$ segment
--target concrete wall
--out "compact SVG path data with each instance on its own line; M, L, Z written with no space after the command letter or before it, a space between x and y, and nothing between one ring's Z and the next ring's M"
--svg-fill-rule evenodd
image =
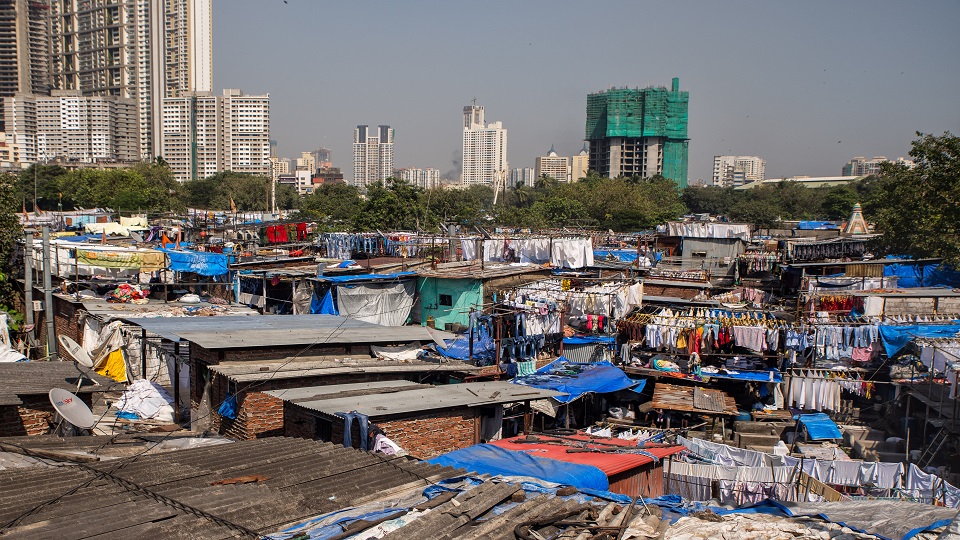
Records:
M483 286L479 280L471 279L454 279L420 278L417 285L420 301L420 316L423 327L427 325L428 318L433 317L435 327L442 330L453 324L468 325L470 308L482 306L483 300ZM450 306L440 304L440 295L449 295L452 301Z

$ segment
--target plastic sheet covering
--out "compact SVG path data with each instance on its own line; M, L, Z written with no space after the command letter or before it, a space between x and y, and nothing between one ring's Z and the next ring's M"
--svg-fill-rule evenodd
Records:
M419 341L411 344L402 346L370 346L371 351L377 358L398 361L408 361L417 359L422 351L422 347Z
M375 282L353 285L338 285L337 290L337 307L341 316L386 326L401 326L406 323L413 305L415 288L415 280L406 280L402 282L380 283Z
M167 254L170 260L170 270L181 272L191 272L206 276L213 276L226 274L228 271L228 259L226 255L212 253L185 251L179 251L167 249L160 249Z
M834 230L839 229L839 226L831 222L825 221L800 221L796 228L799 230Z
M482 474L501 475L523 475L580 488L606 490L610 487L607 477L599 468L587 465L576 464L538 457L522 452L515 452L487 444L481 444L448 453L428 460L432 464L461 468Z
M960 272L945 265L939 264L929 264L925 265L915 264L888 264L884 266L883 276L888 277L894 276L898 278L897 284L899 288L932 287L942 286L949 287L960 287Z
M571 363L563 356L538 370L534 374L513 379L513 383L537 388L553 390L569 394L565 396L553 398L562 403L568 403L577 399L588 393L606 393L629 389L637 392L641 392L647 380L631 380L624 372L609 362L583 363Z
M302 280L297 282L293 295L293 314L297 315L302 314L309 314L311 311L311 306L313 294L313 286L312 282Z
M892 357L915 338L939 338L952 337L960 331L960 323L936 325L923 324L911 325L879 325L880 337L888 357Z
M737 513L762 513L792 517L809 516L846 526L857 531L875 535L888 540L909 540L921 532L947 526L957 512L953 509L905 501L874 500L830 502L787 502L765 501L754 506L730 510L719 508L710 508L716 513L722 515Z
M492 363L495 357L495 343L484 325L480 325L473 333L473 359L478 360L484 363ZM470 357L470 333L468 332L459 336L453 340L447 340L447 347L437 347L437 351L443 356L460 360L468 360Z
M814 414L804 414L800 415L798 420L806 429L810 440L816 440L839 439L843 438L843 435L836 424L825 413L818 413Z

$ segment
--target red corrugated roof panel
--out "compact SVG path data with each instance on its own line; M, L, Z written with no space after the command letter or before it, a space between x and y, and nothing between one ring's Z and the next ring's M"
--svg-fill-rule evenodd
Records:
M525 452L533 456L553 459L566 462L595 466L604 472L608 477L626 471L645 465L653 461L650 457L638 454L603 452L568 452L568 450L576 448L600 450L612 450L611 445L629 448L636 448L636 442L614 438L596 437L577 435L561 438L538 434L539 442L517 442L525 440L525 435L514 437L489 443L511 451ZM642 448L642 450L662 459L685 450L683 446Z

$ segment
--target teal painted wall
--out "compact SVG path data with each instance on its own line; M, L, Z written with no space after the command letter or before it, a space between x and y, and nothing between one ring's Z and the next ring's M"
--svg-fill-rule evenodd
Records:
M479 280L469 279L444 279L432 278L418 278L418 292L420 297L421 311L421 324L426 327L428 318L433 316L437 329L445 329L448 323L457 323L467 326L469 321L470 308L482 309L483 295L483 285ZM440 305L440 295L450 295L452 302L452 306Z

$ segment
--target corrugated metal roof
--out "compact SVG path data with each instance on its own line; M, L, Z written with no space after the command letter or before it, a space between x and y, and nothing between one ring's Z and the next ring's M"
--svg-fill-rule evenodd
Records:
M84 375L84 384L77 391L77 382L79 374L74 363L65 361L36 361L25 362L0 363L0 383L2 387L0 391L0 400L11 401L1 396L19 395L46 395L53 387L60 387L79 394L105 391L122 385L94 373ZM91 378L97 381L99 385L92 384ZM16 404L14 403L0 403L1 404Z
M339 385L315 388L331 393L326 396L317 393L317 399L308 401L297 401L297 405L331 416L343 411L355 411L373 417L382 417L433 410L520 402L541 399L563 395L559 392L528 387L505 382L495 381L444 385L385 393L375 393L337 397L336 393L347 392L343 390L337 391L338 387L351 387L356 385ZM290 401L281 394L285 391L272 391L267 393Z
M298 357L272 361L250 362L225 362L208 367L213 371L238 382L243 382L324 376L354 373L398 373L421 372L472 372L481 370L481 367L454 360L444 360L443 363L422 361L399 362L387 360L374 359L367 357L332 358L316 357Z
M430 386L403 380L393 380L389 381L378 381L333 385L305 387L276 390L265 393L287 401L297 401L347 392L358 392L367 391L373 393L387 389L403 388L408 389Z
M354 319L328 315L312 314L308 315L270 315L254 317L234 316L194 318L132 318L127 321L172 341L189 341L207 349L254 348L262 347L335 344L406 343L417 341L428 342L433 339L430 333L422 326L387 327Z
M616 453L618 447L622 447L625 451L630 448L636 449L636 441L627 441L615 438L576 436L562 439L541 435L538 443L517 442L524 440L526 436L520 436L489 443L508 450L522 452L533 452L538 457L544 457L561 461L594 466L602 470L608 477L626 471L651 463L653 459L642 454ZM640 449L661 459L685 450L683 446L658 446ZM591 440L602 444L590 444ZM569 448L580 451L568 452ZM582 444L570 438L582 441Z
M0 471L0 523L19 522L3 532L11 537L40 539L67 536L78 539L94 537L127 538L224 538L237 536L237 527L265 535L281 529L285 525L370 500L413 489L456 475L457 471L405 458L391 458L305 439L271 438L139 456L126 462L108 461L86 465L59 467L40 466ZM265 479L256 483L213 485L218 481L245 476L258 475ZM171 500L228 523L194 515ZM98 478L96 471L108 474Z
M539 272L548 272L552 269L545 267L531 264L514 266L509 264L485 263L481 269L480 263L449 263L440 265L435 269L425 269L417 270L417 276L422 277L449 279L490 279Z

